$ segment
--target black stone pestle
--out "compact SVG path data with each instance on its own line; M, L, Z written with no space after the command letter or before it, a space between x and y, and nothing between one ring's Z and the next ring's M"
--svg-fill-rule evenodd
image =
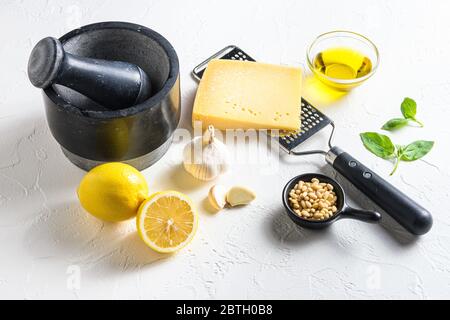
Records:
M34 86L44 89L51 85L56 84L62 85L72 89L86 96L106 108L114 110L130 107L146 100L151 96L151 82L147 75L141 68L134 64L120 61L113 61L77 56L66 52L58 39L48 37L39 41L33 49L28 62L28 77Z

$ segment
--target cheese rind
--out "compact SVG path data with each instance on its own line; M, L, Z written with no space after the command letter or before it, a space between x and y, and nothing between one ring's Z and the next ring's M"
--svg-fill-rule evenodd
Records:
M247 61L227 60L211 60L204 74L197 91L193 109L192 122L201 121L203 128L212 125L218 129L264 129L295 130L300 129L301 95L301 85L302 77L300 68L275 65Z

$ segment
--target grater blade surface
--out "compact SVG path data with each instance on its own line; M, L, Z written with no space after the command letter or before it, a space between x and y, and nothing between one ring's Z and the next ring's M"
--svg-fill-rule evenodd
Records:
M332 123L332 120L314 107L302 97L301 104L301 128L296 132L288 134L283 134L282 136L278 137L279 143L288 153L313 135L328 125ZM233 45L229 45L204 61L194 68L193 75L197 80L201 79L209 61L213 59L225 59L247 61L256 61L239 47Z

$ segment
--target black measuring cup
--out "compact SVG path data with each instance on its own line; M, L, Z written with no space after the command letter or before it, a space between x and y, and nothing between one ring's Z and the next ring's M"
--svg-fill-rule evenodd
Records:
M316 229L321 229L329 226L338 220L345 218L349 218L371 223L378 223L381 219L381 214L375 211L355 209L351 207L346 203L344 190L337 181L325 175L314 173L308 173L306 174L298 175L290 180L283 189L282 196L283 204L291 220L298 225L305 228ZM289 204L289 193L299 181L310 182L312 178L316 178L321 182L328 183L332 185L337 198L336 205L337 210L330 218L323 220L312 220L303 218L296 214Z

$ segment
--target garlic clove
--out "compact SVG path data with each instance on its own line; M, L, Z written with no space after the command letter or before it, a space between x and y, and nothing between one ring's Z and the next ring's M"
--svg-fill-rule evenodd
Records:
M228 191L226 195L226 199L227 203L233 206L249 204L251 202L256 198L256 194L251 190L245 187L239 186L234 186Z
M208 195L208 198L210 203L214 208L215 210L219 211L225 207L227 203L226 200L227 190L224 186L220 185L215 185L210 188Z

